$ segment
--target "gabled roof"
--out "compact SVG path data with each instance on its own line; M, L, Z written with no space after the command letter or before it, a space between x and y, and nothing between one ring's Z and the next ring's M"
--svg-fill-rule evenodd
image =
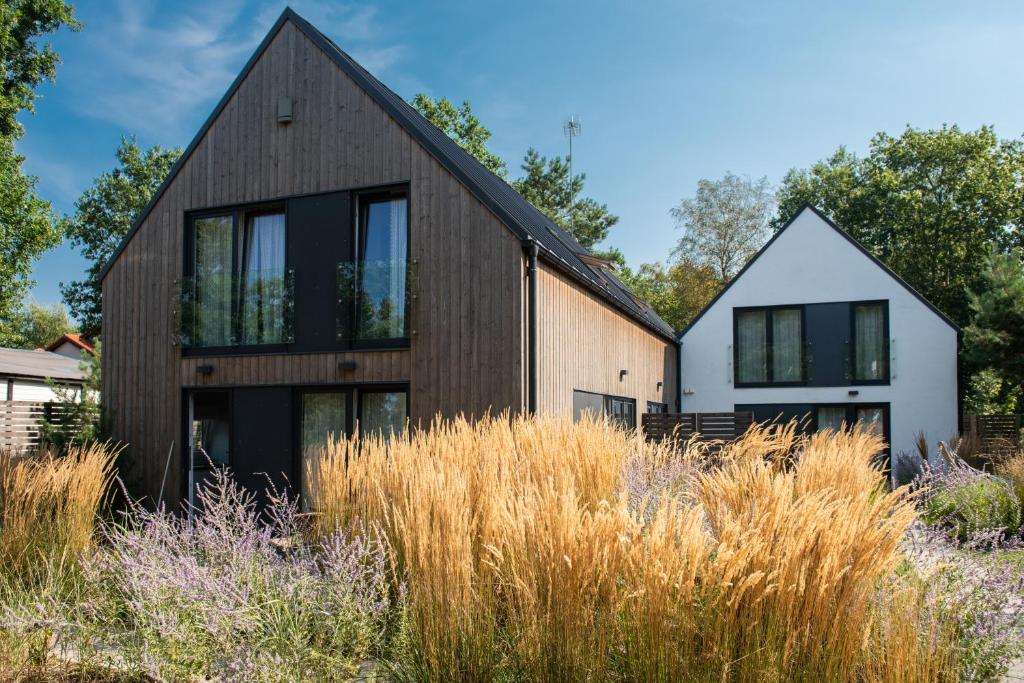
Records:
M827 216L813 205L805 203L747 262L743 267L726 285L697 315L677 336L680 340L718 301L744 274L763 253L768 250L779 237L794 223L796 219L806 211L811 211L827 225L833 229L869 259L885 273L901 285L936 315L956 331L960 332L960 327L915 289L870 252L856 240L838 226Z
M54 351L65 343L69 343L83 351L91 354L95 353L93 347L82 339L80 335L76 334L66 333L59 338L44 348L47 351Z
M80 367L78 360L49 351L0 348L0 377L13 377L38 380L49 379L76 382L82 382L84 378L84 373Z
M157 202L284 23L290 21L438 161L523 241L534 241L539 245L540 257L652 331L674 342L676 332L647 305L638 301L616 277L605 277L582 259L590 253L574 238L425 118L402 98L377 79L307 21L292 10L286 8L176 164L101 272L99 278L104 278L114 262Z

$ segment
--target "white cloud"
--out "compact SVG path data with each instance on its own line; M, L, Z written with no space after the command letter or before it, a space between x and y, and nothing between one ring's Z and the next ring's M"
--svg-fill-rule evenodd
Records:
M95 58L83 74L81 66L70 80L80 91L75 98L80 113L116 124L131 132L169 144L180 144L229 86L248 57L283 9L277 2L259 4L254 7L242 0L209 3L185 10L174 10L171 16L159 12L152 2L120 0L115 10L100 19L91 21L83 36ZM374 6L346 5L308 0L295 3L296 10L374 72L386 71L404 58L405 46L384 42Z

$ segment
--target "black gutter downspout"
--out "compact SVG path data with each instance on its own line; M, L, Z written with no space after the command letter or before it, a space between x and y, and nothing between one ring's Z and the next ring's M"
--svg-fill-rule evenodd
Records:
M537 269L537 265L539 250L537 242L531 238L524 242L528 257L527 271L528 287L528 401L527 405L529 414L536 414L538 406L539 371L538 356L538 334L539 314L538 309L539 289Z

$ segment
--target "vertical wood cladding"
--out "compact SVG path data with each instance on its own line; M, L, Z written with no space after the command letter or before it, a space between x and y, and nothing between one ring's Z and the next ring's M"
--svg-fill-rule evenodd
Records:
M169 448L173 454L164 491L180 492L182 387L206 384L334 383L361 381L409 382L411 418L429 420L437 411L445 415L523 408L522 334L523 270L520 244L513 234L294 26L286 21L179 171L103 281L104 396L114 436L129 445L133 469L127 474L140 493L155 497L160 489ZM417 292L410 349L401 351L184 358L173 343L176 282L181 276L185 211L392 183L409 183L411 223L410 258L417 262ZM294 99L292 124L276 123L276 101L285 95ZM355 358L357 370L337 373L338 360ZM215 366L213 374L201 377L195 370L201 363Z
M635 399L638 414L646 411L646 401L668 403L670 412L676 410L678 353L676 345L655 335L623 315L595 295L542 264L539 270L539 355L540 363L539 412L562 413L572 411L573 390L578 390ZM620 376L622 369L629 374Z

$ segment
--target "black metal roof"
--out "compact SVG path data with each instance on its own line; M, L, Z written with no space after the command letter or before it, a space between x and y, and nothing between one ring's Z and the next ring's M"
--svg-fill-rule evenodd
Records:
M414 108L366 70L311 24L292 10L286 8L170 173L99 275L101 280L158 200L178 170L191 153L272 39L286 21L290 21L312 41L465 186L523 241L535 241L539 247L541 259L554 266L654 332L675 342L675 331L657 315L650 306L636 298L620 280L605 269L585 263L580 257L590 254L574 237L560 227L424 117Z

